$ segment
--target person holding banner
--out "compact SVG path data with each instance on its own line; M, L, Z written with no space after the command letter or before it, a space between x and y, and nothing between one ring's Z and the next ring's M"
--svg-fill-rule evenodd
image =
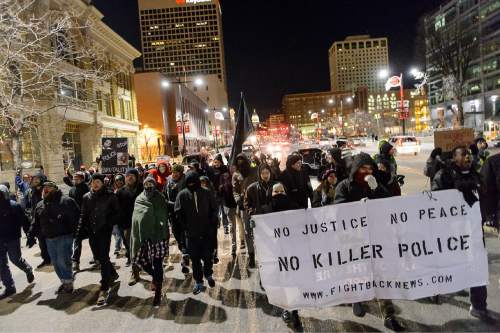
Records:
M245 194L244 205L247 215L252 216L252 215L265 214L271 212L272 208L271 206L272 200L272 191L273 187L276 183L272 179L272 170L267 164L263 163L259 167L259 180L249 185Z
M453 149L452 154L452 160L449 166L439 171L434 178L432 185L432 190L435 191L453 189L459 190L463 195L466 202L471 206L479 200L479 196L483 188L481 178L473 166L473 158L470 151L464 146L460 146ZM487 309L487 286L470 287L470 299L471 305L469 311L470 315L484 321L490 321L491 317ZM481 221L476 222L481 224Z
M118 275L110 261L109 253L110 249L113 225L117 224L117 219L120 215L120 209L117 196L105 187L105 175L94 173L91 179L91 191L84 196L82 204L79 224L77 232L77 238L81 240L83 230L88 230L89 234L89 241L93 253L100 264L101 274L101 284L100 291L97 302L98 307L104 305L107 301L110 285L118 279Z
M313 194L313 199L311 205L313 208L325 206L333 204L335 195L335 186L337 182L336 171L334 168L326 170L321 177L321 183L316 189Z
M290 200L294 202L301 208L308 209L308 200L313 198L313 191L310 179L306 172L302 169L302 158L300 154L296 153L292 153L287 159L285 171L281 175L281 181L283 184Z
M375 177L375 175L378 171L374 161L367 153L360 153L354 158L349 177L338 184L335 191L335 195L334 204L338 204L352 202L369 199L377 199L391 197L389 190L379 183ZM377 300L378 303L384 316L384 326L396 332L404 331L404 328L395 317L395 311L394 306L391 300ZM363 317L366 313L362 303L354 303L352 306L353 314L358 317Z

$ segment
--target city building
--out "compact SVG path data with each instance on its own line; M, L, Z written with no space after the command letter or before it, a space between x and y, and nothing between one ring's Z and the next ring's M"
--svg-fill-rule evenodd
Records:
M157 72L143 72L134 74L134 76L141 129L139 137L140 152L141 160L146 161L156 160L156 156L176 156L183 151L185 137L186 144L185 151L190 154L199 151L201 147L212 145L214 139L211 135L211 124L207 112L208 108L206 103L202 100L183 84L172 84L167 87L161 84L165 79L164 74Z
M348 37L343 41L335 41L329 50L329 57L331 88L332 91L350 91L354 92L359 87L367 87L370 92L374 92L383 91L385 82L378 77L379 70L388 69L389 64L388 49L388 38L371 38L370 35L357 35Z
M270 114L268 118L267 124L268 128L277 128L284 123L286 123L286 118L285 114L281 113L277 113L279 114Z
M228 109L228 101L222 27L222 14L220 5L218 0L138 0L143 58L143 70L161 72L168 78L172 80L193 81L186 85L197 94L210 109ZM202 79L203 85L194 85L195 79Z
M460 28L462 38L461 43L468 46L471 39L477 43L472 51L472 59L466 73L465 96L463 103L465 126L474 128L478 131L490 132L490 134L498 134L498 129L500 125L500 98L500 39L500 2L496 0L449 0L425 18L426 43L429 47L432 34L439 34L441 29ZM457 107L457 103L450 94L443 90L443 76L437 68L435 59L432 55L434 51L431 46L426 50L427 70L429 75L428 90L433 128L454 126L454 117L452 110Z
M398 113L400 101L400 95L399 91L391 91L381 93L369 94L368 99L368 112L375 120L375 132L378 134L398 134L402 132L402 124ZM405 124L408 133L421 133L431 130L431 123L429 106L427 94L417 90L411 89L404 89L404 103L409 112L409 116Z
M303 137L309 137L313 138L317 136L318 128L322 131L324 136L343 135L344 126L348 115L353 112L355 108L354 99L351 92L334 92L329 91L325 92L292 94L285 95L282 100L282 111L288 124L290 124L295 131L299 131Z
M86 14L91 23L91 29L88 29L90 41L105 51L109 68L119 68L118 75L112 76L104 82L76 82L68 78L60 78L59 87L53 91L47 91L47 96L55 96L46 103L53 106L39 117L36 130L26 133L22 140L22 164L28 173L34 172L34 168L42 166L47 177L57 182L61 182L67 167L79 168L81 164L88 166L96 166L96 158L101 155L102 137L128 137L128 153L138 156L137 139L139 126L134 88L132 77L134 71L133 60L139 57L140 53L110 28L102 22L103 15L89 1L79 0L70 0L64 3L78 12ZM13 156L7 145L8 138L4 138L0 143L0 180L12 182L15 174ZM47 7L60 8L60 1L52 0L37 3L37 10L44 11ZM69 45L81 42L79 39L63 36ZM78 72L78 63L67 61L60 66L71 66Z

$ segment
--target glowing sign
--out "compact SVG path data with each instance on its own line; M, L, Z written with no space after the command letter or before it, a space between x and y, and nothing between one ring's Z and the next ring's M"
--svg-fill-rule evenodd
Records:
M210 0L176 0L176 2L178 5L195 4L210 2L212 1Z

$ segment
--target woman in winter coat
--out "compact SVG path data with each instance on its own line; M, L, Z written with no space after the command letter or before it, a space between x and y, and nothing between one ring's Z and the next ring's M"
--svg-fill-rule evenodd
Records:
M275 183L272 179L272 171L270 166L262 162L259 167L259 181L253 183L249 185L245 194L244 205L246 211L249 216L254 215L267 213L271 212L272 192L273 187Z
M163 160L158 162L158 165L156 169L153 169L149 171L149 175L151 175L154 179L155 180L158 191L163 192L166 185L168 181L168 178L171 174L171 167L169 163Z
M144 191L136 198L132 220L131 241L130 245L131 255L135 264L136 264L153 277L152 288L155 292L153 306L159 306L161 303L161 294L163 279L163 261L169 250L168 244L169 238L167 218L167 205L164 196L158 191L156 182L153 177L147 177L144 181Z
M281 176L281 180L284 186L290 200L296 203L299 207L304 209L308 207L308 200L313 198L312 197L313 192L311 182L309 177L302 167L302 157L298 154L295 153L288 156L286 164L286 169Z
M320 184L316 189L313 194L312 206L313 208L325 206L333 204L334 199L335 195L335 187L337 182L336 171L335 169L329 169L324 172L321 178L322 180Z

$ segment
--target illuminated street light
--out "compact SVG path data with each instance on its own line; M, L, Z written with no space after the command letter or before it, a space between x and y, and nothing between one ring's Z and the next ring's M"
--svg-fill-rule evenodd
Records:
M351 102L353 101L352 97L347 97L346 101L350 103Z
M205 110L206 113L209 113L209 109L207 107Z
M421 72L416 68L411 68L410 73L412 76L419 76L417 75Z
M382 79L387 78L389 75L389 70L387 69L383 69L378 72L378 77Z
M325 110L323 109L322 108L321 113L325 113Z
M203 80L200 78L196 78L194 82L194 83L196 86L200 86L203 85Z
M329 99L328 102L330 105L334 103L334 100L333 99Z
M164 88L168 88L170 86L170 82L166 80L162 80L161 82L161 86Z
M222 110L223 112L227 112L228 109L225 107L223 107Z

